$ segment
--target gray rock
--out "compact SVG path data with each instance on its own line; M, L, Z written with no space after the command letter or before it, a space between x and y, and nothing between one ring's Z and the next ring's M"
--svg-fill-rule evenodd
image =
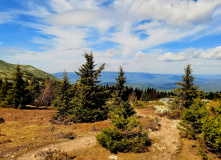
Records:
M109 159L116 160L120 159L119 158L118 156L111 155L110 157L109 155Z

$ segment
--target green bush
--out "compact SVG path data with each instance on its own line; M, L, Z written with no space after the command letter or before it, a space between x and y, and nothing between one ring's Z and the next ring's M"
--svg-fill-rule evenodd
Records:
M214 109L217 114L221 114L221 105L214 107Z
M116 128L113 128L109 127L107 128L102 130L101 133L96 136L96 137L98 141L101 145L109 150L114 153L116 153L118 151L123 151L123 150L128 144L125 143L123 139L122 132Z
M202 130L202 134L204 138L207 142L207 145L218 150L221 150L221 116L217 117L210 117L204 120L203 123Z
M128 151L137 152L143 152L147 150L147 148L150 144L150 140L149 140L147 132L143 132L141 123L139 121L136 117L132 116L125 118L121 115L117 114L111 116L111 119L115 127L116 128L112 128L110 127L105 129L101 131L101 133L97 135L97 139L98 141L101 145L109 150L114 153L121 152L130 152Z
M133 115L135 114L135 109L130 106L129 101L124 101L120 99L116 98L115 98L113 103L110 107L109 105L110 111L110 118L115 127L119 127L117 128L121 129L125 128L128 123L129 123L129 119L128 118Z
M113 153L122 152L128 152L130 151L138 153L146 151L148 146L150 145L150 140L149 140L147 132L144 132L142 135L141 133L131 137L126 134L121 130L120 130L117 128L113 128L109 127L109 128L104 129L96 136L97 140L101 145L109 150Z
M132 103L133 107L136 108L143 108L143 106L141 102L136 99L134 99Z
M201 102L200 100L196 100L190 107L189 109L187 108L184 109L181 118L182 120L180 124L181 127L178 128L182 131L180 133L182 137L187 137L191 139L196 139L198 135L198 134L202 132L203 119L209 117L209 112L206 108L205 103Z
M122 115L116 114L114 114L111 116L111 120L114 126L120 129L122 129L127 125L128 121L129 120L125 119Z

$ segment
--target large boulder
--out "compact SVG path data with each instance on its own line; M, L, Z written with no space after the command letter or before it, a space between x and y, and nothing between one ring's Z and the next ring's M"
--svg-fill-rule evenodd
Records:
M3 118L0 117L0 124L4 123L5 122Z

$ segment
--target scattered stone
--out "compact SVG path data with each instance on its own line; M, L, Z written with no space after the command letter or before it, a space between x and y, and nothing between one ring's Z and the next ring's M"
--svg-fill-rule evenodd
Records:
M160 145L156 143L152 145L154 146L154 147L161 151L163 151L163 149L159 146Z
M25 139L27 137L20 137L20 139Z
M149 128L148 131L151 132L152 132L152 129Z
M0 117L0 124L4 123L5 122L3 118Z
M110 157L109 155L109 159L116 160L120 159L119 158L118 156L111 155Z

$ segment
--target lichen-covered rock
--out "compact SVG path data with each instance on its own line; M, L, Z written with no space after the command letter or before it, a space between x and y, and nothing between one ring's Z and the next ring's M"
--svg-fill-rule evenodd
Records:
M165 106L154 106L155 110L156 108L156 113L163 113L171 110L169 109L171 108L169 108Z

